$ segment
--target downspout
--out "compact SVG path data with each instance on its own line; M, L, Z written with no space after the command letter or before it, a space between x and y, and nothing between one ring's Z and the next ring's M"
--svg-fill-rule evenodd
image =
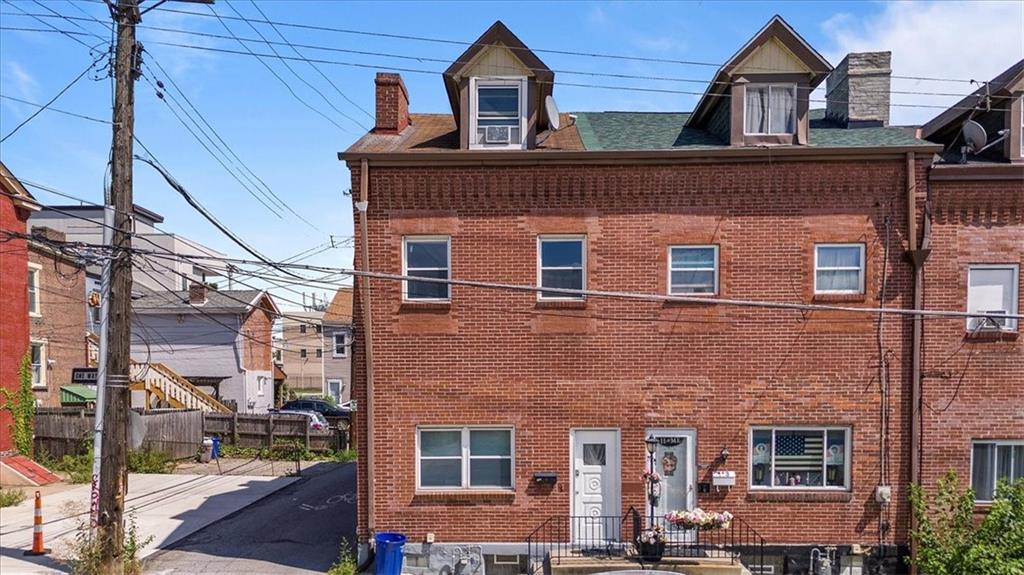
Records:
M375 528L374 504L374 384L370 277L362 276L362 306L364 329L362 334L365 354L366 394L366 437L367 445L365 457L367 473L367 529L372 534ZM362 247L361 268L365 271L371 271L369 258L368 239L368 175L369 169L368 160L363 158L360 165L360 181L359 200L355 205L360 214L360 239Z
M916 173L915 156L912 151L906 154L909 257L913 267L913 295L912 308L917 311L924 308L923 296L924 264L929 254L931 223L930 209L926 199L922 219L922 239L919 247L917 239L916 200ZM921 436L923 423L922 398L922 367L923 317L916 314L913 318L912 339L912 368L911 381L912 387L910 444L910 482L914 485L921 485ZM911 558L916 558L918 549L912 537L910 543ZM910 528L912 532L916 527L916 521L912 512L910 518ZM917 568L912 566L911 573L917 573Z

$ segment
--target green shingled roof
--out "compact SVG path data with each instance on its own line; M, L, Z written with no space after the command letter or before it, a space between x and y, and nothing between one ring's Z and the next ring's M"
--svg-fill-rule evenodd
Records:
M646 150L669 149L708 149L728 147L728 143L702 129L684 128L690 113L612 112L579 112L577 116L576 126L586 150ZM916 139L911 131L904 128L886 127L848 129L824 119L824 110L810 110L810 144L815 147L861 147L933 145L929 142Z

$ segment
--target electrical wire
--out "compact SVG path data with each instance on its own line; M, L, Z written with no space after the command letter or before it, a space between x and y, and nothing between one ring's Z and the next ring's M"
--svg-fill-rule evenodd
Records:
M103 57L93 60L87 67L65 86L47 102L26 118L0 139L1 144L19 131L18 130L30 122L55 102L65 93L90 72Z

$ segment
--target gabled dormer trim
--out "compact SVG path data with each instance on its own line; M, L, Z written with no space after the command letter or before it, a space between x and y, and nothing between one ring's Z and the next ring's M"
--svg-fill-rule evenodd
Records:
M742 143L743 129L744 85L770 83L791 83L797 85L798 115L803 108L804 113L798 117L797 132L788 138L772 137L756 139L769 140L763 143L806 143L807 104L810 91L819 85L832 70L831 64L803 39L784 19L776 15L717 71L712 82L704 93L686 124L687 127L706 128L720 105L729 106L731 119L730 140L733 144ZM758 49L770 43L776 44L779 49L792 56L799 65L791 69L778 71L762 70L747 65L750 58ZM737 135L742 139L739 143L736 139Z
M500 21L496 21L487 31L471 44L469 48L454 61L443 74L444 83L459 134L461 149L469 149L471 141L471 93L469 72L485 51L496 48L509 51L522 66L522 71L507 71L493 76L510 76L516 74L526 74L526 108L525 147L533 148L537 133L548 128L549 124L542 101L553 92L554 72Z

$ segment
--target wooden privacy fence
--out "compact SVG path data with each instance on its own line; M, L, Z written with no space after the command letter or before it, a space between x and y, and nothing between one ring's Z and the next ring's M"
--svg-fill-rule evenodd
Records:
M311 451L339 450L348 448L348 424L331 421L329 430L317 431L310 429L309 420L302 415L276 414L272 413L262 414L226 414L213 412L204 414L204 435L209 436L219 436L224 443L247 448L270 448L273 444L285 441L295 442Z
M141 433L143 438L140 450L165 453L173 459L183 459L195 456L203 440L203 412L196 410L157 410L138 414L130 419L140 422L141 428L129 432ZM38 408L35 419L35 437L34 444L36 453L45 453L54 458L85 453L93 437L94 410L74 408Z

